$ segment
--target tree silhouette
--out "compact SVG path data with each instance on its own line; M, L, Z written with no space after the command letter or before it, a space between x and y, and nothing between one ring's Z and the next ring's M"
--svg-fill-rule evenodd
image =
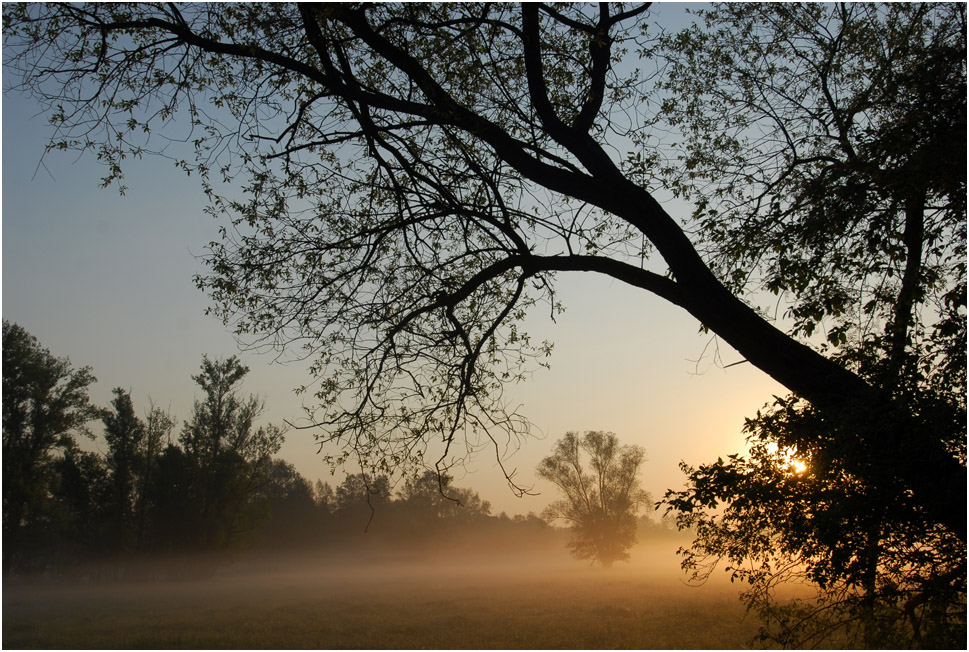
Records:
M796 394L778 399L746 424L751 451L696 468L687 467L688 489L666 494L682 525L696 528L697 538L684 559L697 578L706 578L720 558L749 587L744 598L764 616L766 637L793 647L857 644L866 647L952 647L965 637L965 529L942 529L909 490L904 467L927 446L939 446L964 466L966 457L965 7L957 5L730 5L700 12L705 24L666 40L666 57L674 62L664 84L672 98L665 104L666 119L683 127L688 143L687 173L676 177L681 192L697 200L696 217L723 277L735 276L736 288L756 269L772 292L792 294L787 310L795 331L807 336L823 327L829 357L893 400L894 410L880 414L832 415ZM899 415L916 414L922 427L912 430L902 450L886 441L886 421ZM790 603L775 597L778 584L806 580L818 587L815 601ZM791 467L792 455L804 469Z
M31 548L31 536L38 536L36 528L43 528L50 495L55 449L72 450L75 446L74 435L91 436L86 424L98 416L98 411L89 401L88 386L96 381L89 368L73 369L68 358L56 358L22 327L3 320L3 399L2 403L3 425L3 519L4 569L9 571L15 557Z
M116 387L113 391L115 397L112 401L113 411L105 411L101 418L105 426L104 436L108 447L107 462L111 472L113 487L113 494L111 499L115 531L114 544L123 547L130 547L137 534L133 517L134 511L136 481L135 472L141 464L138 458L146 433L146 426L136 415L130 393Z
M468 451L528 433L528 422L503 399L504 386L523 377L552 350L548 343L534 343L519 326L530 307L543 304L556 312L555 276L562 272L596 272L633 285L685 309L754 365L846 426L837 430L838 445L888 449L907 461L897 477L931 517L965 539L966 466L934 436L932 426L850 367L803 342L799 325L788 335L743 299L747 290L782 289L801 297L811 323L846 308L827 269L798 264L794 282L774 286L758 264L771 252L743 238L746 215L725 212L708 238L702 222L682 225L657 199L691 173L690 143L666 142L652 83L663 78L665 63L650 30L648 5L204 5L5 5L5 56L27 90L46 105L55 128L52 149L93 149L107 166L106 184L120 180L124 159L151 151L157 129L193 146L192 155L168 151L185 170L200 173L214 213L228 216L223 240L212 244L208 273L197 280L214 298L216 310L242 337L315 355L322 438L340 445L339 462L351 454L384 472L419 462L431 438L439 440L444 472L458 442L469 441ZM900 125L919 108L906 94L885 94L900 100L885 114ZM892 221L873 220L874 241L897 251ZM216 182L243 179L245 201L217 195ZM669 147L679 147L684 160L674 176L657 164ZM933 149L924 160L950 159L950 149ZM649 66L623 65L629 52L640 55ZM713 187L702 199L712 206L724 195ZM738 250L751 267L730 268ZM779 41L773 46L797 53L797 42ZM840 253L853 260L870 252L847 249ZM873 128L859 108L858 129ZM836 130L823 137L842 142L846 134ZM951 24L939 8L932 21Z
M470 489L453 486L453 479L448 475L441 476L438 472L431 470L426 471L407 481L400 492L399 501L413 510L422 517L430 516L437 519L470 517L490 514L490 503L481 499L477 492Z
M536 474L556 485L564 495L564 499L552 503L542 515L549 520L562 519L571 526L572 537L568 545L575 557L599 562L606 568L618 560L629 560L628 549L636 543L637 511L650 497L640 488L638 473L645 458L644 450L638 446L620 445L614 433L590 431L581 436L574 432L569 432L555 444L553 455L541 460Z
M148 538L150 495L153 487L154 475L162 452L163 438L170 443L171 434L176 424L176 420L169 412L162 409L151 402L145 418L145 435L142 441L142 446L139 452L142 464L139 474L138 498L136 511L138 548L141 549L148 545Z
M249 530L256 508L251 499L268 476L272 457L282 444L283 432L275 426L255 427L255 421L263 409L263 402L255 396L244 398L238 394L239 384L249 371L235 356L213 361L204 355L200 374L192 377L203 391L204 399L195 401L192 417L186 422L179 438L191 468L191 504L198 526L199 544L204 548L223 548L234 542L240 534Z

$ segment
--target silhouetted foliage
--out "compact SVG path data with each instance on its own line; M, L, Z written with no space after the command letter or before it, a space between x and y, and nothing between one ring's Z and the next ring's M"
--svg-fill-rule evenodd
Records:
M66 360L55 359L21 328L4 322L4 474L17 459L19 441L31 441L32 430L16 440L16 424L58 424L57 437L38 429L36 441L47 442L49 449L39 456L32 476L26 476L36 493L17 529L4 517L4 571L15 578L32 572L48 578L98 580L125 578L205 577L247 547L283 561L288 550L385 551L396 554L464 547L514 550L554 542L554 533L537 517L490 517L490 505L470 489L453 486L449 477L440 483L434 470L416 476L395 495L388 475L348 474L336 488L319 481L315 487L287 461L272 458L283 437L278 428L255 426L263 402L239 393L247 369L234 358L215 362L204 356L200 374L192 377L203 393L176 441L171 437L177 420L151 402L144 421L136 416L131 393L116 387L110 409L98 409L87 403L86 386L94 380L87 369L72 373ZM102 419L107 455L81 449L64 424L86 434L86 419ZM4 478L5 488L21 479L12 474Z
M699 200L696 216L724 275L730 270L737 288L756 270L765 275L764 286L776 294L790 293L788 316L803 335L826 328L823 352L891 400L872 412L858 395L855 409L833 414L800 393L780 398L745 424L751 451L696 468L686 467L688 489L667 494L666 501L698 535L684 562L702 580L724 558L732 575L749 583L744 599L765 618L764 637L791 647L962 647L966 630L965 524L945 528L920 496L918 487L931 487L943 461L954 460L964 469L966 458L966 29L964 5L731 5L700 12L706 23L666 42L674 67L668 78L667 119L683 126L689 143L688 174L677 179L681 192ZM806 579L819 587L814 601L778 602L773 591L779 584ZM922 465L931 450L939 451L940 466ZM964 495L959 498L950 509L965 513ZM950 488L940 481L933 490L945 496Z
M47 568L77 564L100 558L107 553L117 551L121 545L115 512L112 508L114 495L113 480L104 459L96 453L81 450L72 442L65 446L61 454L53 459L51 481L48 488L50 504L48 520L43 530L30 532L24 539L24 564L19 570L30 567L33 563Z
M629 560L628 550L636 543L637 513L641 506L649 501L649 497L640 487L638 474L646 454L640 446L620 445L614 433L590 431L580 437L577 432L569 432L555 444L553 455L542 460L536 471L539 476L555 484L566 498L553 502L543 514L547 520L563 519L571 527L572 537L567 545L577 559L590 559L609 568L615 560Z
M54 482L56 451L73 449L75 435L91 436L86 424L99 416L96 408L89 402L88 387L95 380L89 368L73 369L68 359L55 357L19 325L3 320L3 423L3 550L5 571L10 569L14 559L31 552L32 542L46 536L45 531L55 522L50 510L50 491Z
M142 446L139 452L142 466L139 470L138 495L137 502L137 549L144 549L149 545L148 530L150 526L149 513L149 499L155 472L162 449L163 442L171 443L171 434L176 424L174 417L151 402L145 420L145 436L142 440Z
M201 549L221 549L232 544L253 527L259 508L253 498L268 480L272 458L283 442L283 431L272 425L256 428L254 423L265 405L255 395L243 399L238 393L239 385L248 371L234 356L224 360L212 361L203 356L201 374L192 377L203 391L204 399L195 401L192 417L185 424L179 439L189 466L190 519L195 519L198 525L194 544Z
M908 461L898 475L933 520L965 538L966 468L933 434L933 426L820 346L808 346L805 333L831 316L830 339L840 344L856 285L886 277L876 288L911 287L902 266L915 241L942 261L964 241L944 215L906 236L888 203L941 200L938 192L880 194L938 174L961 188L965 138L957 121L910 120L918 115L945 117L950 93L932 91L953 81L938 46L919 31L896 30L886 51L903 64L903 75L887 76L865 49L886 41L832 25L831 47L803 52L797 16L776 21L792 35L767 42L766 54L784 56L796 65L767 67L733 81L771 111L775 101L803 102L811 120L803 126L774 111L748 128L745 103L718 99L718 86L695 95L698 113L676 117L663 107L684 68L721 83L720 71L759 53L740 42L697 47L705 57L677 68L679 54L654 37L647 5L347 4L332 5L5 4L6 68L46 107L55 128L51 148L94 150L107 166L106 184L121 179L123 160L150 152L158 129L190 143L195 152L166 151L187 171L199 172L213 211L230 219L208 259L211 272L197 279L241 336L315 355L322 438L340 447L332 460L361 459L371 474L409 471L436 438L451 456L462 439L473 450L527 434L529 424L503 397L505 384L521 379L551 351L551 344L534 342L519 328L530 307L543 302L558 311L553 282L558 271L594 271L631 284L683 308L753 364L833 418L880 422L882 435L875 444L851 428L837 430L838 445L886 449ZM761 288L786 293L792 299L792 331L785 335L751 305ZM690 194L699 210L684 226L659 203L671 191ZM798 78L785 99L786 74L807 71L831 83L809 96ZM960 8L904 10L959 29ZM926 150L910 143L938 125L951 132ZM243 179L245 199L217 194L215 182ZM733 174L736 161L762 164L770 176ZM802 191L826 200L800 211ZM931 264L921 270L962 273L965 267ZM763 147L775 144L787 154L764 158Z
M151 478L146 488L146 503L148 507L147 535L144 549L156 552L176 552L184 550L189 544L201 538L198 532L201 527L198 510L193 503L192 487L194 478L191 458L177 445L169 444L161 452L151 470Z
M778 398L772 408L747 421L749 452L695 468L682 465L688 477L688 488L667 493L665 503L679 512L679 523L696 531L694 542L680 551L694 580L703 581L724 561L728 572L747 586L742 599L763 618L762 637L788 647L957 648L966 637L965 549L962 540L925 518L909 496L897 493L888 476L900 461L876 455L869 462L887 468L861 477L849 471L829 446L832 428L837 427L804 402ZM784 600L776 598L779 587L788 583L818 587L813 599Z
M308 480L298 473L293 465L281 459L274 459L270 463L265 483L260 490L258 499L267 513L267 518L259 524L255 537L260 545L271 548L318 545L323 542L323 520L328 514L319 508L313 487Z
M114 388L113 411L105 411L101 418L105 426L104 437L108 447L107 463L111 473L113 488L110 504L113 515L115 533L113 543L124 548L131 548L136 537L136 525L134 517L135 489L136 482L135 473L142 464L138 458L146 435L146 426L136 415L130 394L119 388Z

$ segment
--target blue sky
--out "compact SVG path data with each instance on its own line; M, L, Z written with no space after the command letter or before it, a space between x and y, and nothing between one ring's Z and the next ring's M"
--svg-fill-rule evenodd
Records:
M197 182L163 159L132 161L126 171L127 195L98 187L103 172L93 157L62 153L42 154L50 130L29 99L4 91L2 109L2 317L21 324L57 356L68 356L76 366L91 365L98 380L91 394L96 403L107 406L113 386L131 389L139 412L147 408L149 397L181 419L188 418L195 392L190 376L196 373L203 353L224 357L239 352L234 340L217 319L203 315L208 299L192 285L192 275L203 268L197 257L217 234L218 222L203 213L204 197ZM540 370L531 381L508 391L537 426L536 435L505 463L523 485L533 485L544 495L517 500L506 488L492 457L482 452L456 484L473 487L499 511L518 513L541 510L552 498L551 489L534 478L534 467L566 430L612 430L625 442L643 445L649 457L643 471L644 487L658 498L666 488L683 484L677 462L701 463L742 449L742 420L784 389L747 363L721 370L706 360L696 363L711 337L699 334L697 321L659 299L606 278L577 274L559 276L559 294L567 309L554 325L543 312L530 319L532 339L555 341L551 371ZM244 390L263 396L267 403L266 422L301 418L301 401L291 389L308 381L303 364L274 365L270 356L242 353L251 370ZM309 431L290 431L282 453L310 480L332 480ZM720 353L726 365L740 357L722 343Z

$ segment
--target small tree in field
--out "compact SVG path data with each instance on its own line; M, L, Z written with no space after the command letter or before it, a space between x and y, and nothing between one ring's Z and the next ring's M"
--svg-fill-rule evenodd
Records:
M629 560L628 550L636 541L636 518L639 507L650 500L649 496L639 485L638 472L645 458L645 452L640 446L620 445L615 433L590 431L580 437L577 432L568 432L556 445L552 455L542 460L537 469L538 476L558 486L565 498L552 503L542 515L548 520L562 519L571 524L572 536L568 546L576 558L596 561L609 568L615 560ZM587 467L583 464L582 457L588 457Z

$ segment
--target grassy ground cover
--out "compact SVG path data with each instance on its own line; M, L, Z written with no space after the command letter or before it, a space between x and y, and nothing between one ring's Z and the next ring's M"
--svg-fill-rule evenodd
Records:
M737 599L737 587L715 582L698 588L684 585L668 550L664 556L639 556L636 563L602 571L556 555L513 559L439 554L433 559L346 558L310 557L270 566L241 565L207 581L67 586L5 585L3 595L3 648L382 648L505 649L528 648L735 648L747 645L758 627Z

